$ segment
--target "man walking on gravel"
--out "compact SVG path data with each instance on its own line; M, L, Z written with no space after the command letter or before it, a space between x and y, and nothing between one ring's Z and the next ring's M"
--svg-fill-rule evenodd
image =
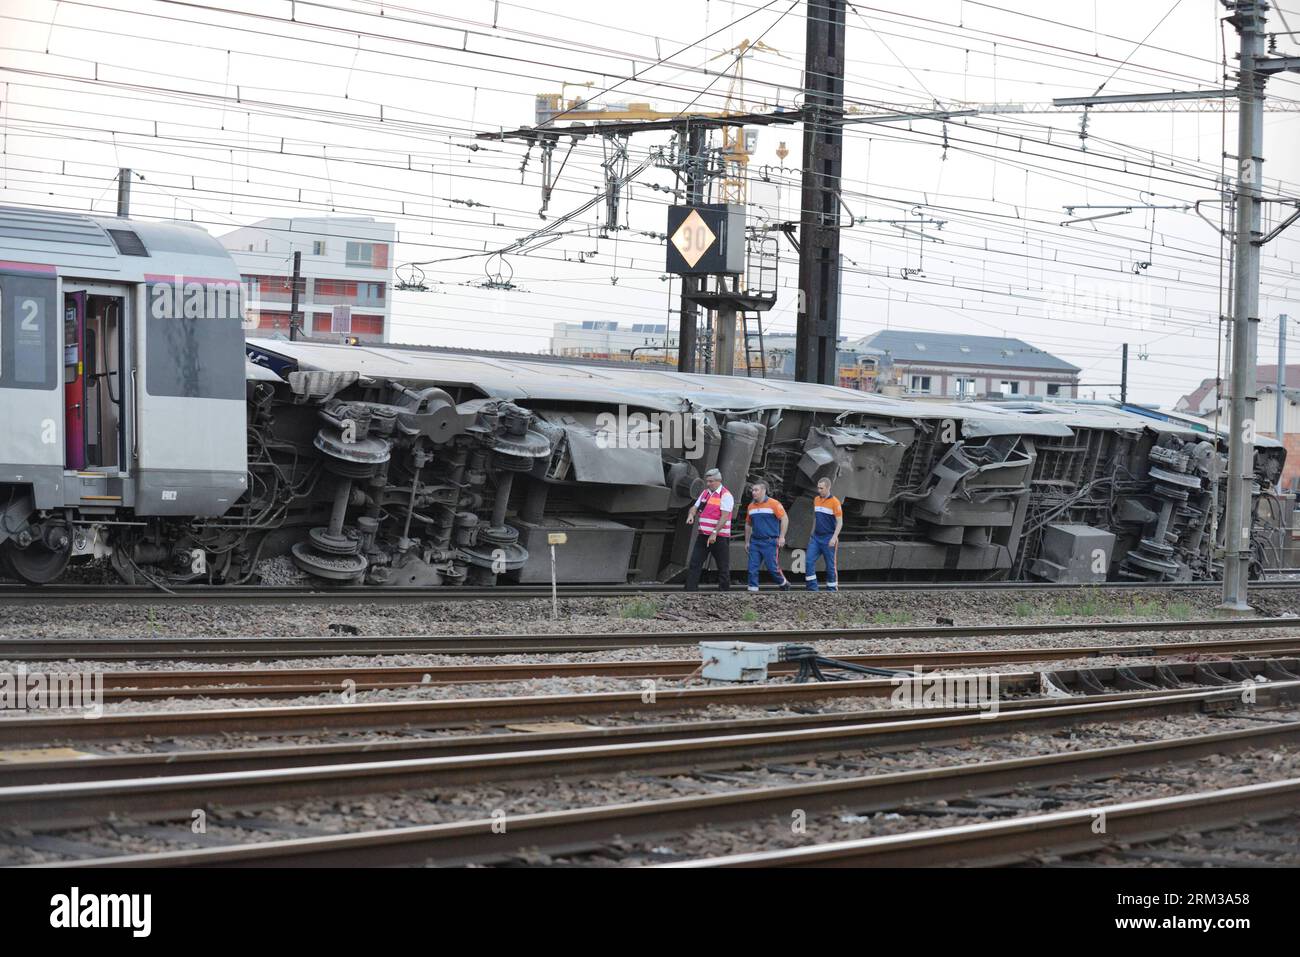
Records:
M819 591L816 565L819 558L824 558L826 566L826 586L829 591L838 591L836 560L839 536L843 522L842 506L838 499L831 495L831 479L823 476L817 483L817 495L814 500L814 528L806 551L805 564L805 579L807 591Z
M688 525L695 524L698 515L698 531L692 546L685 589L696 592L707 556L712 555L718 571L719 590L729 590L729 551L731 531L731 520L735 506L733 494L723 486L721 471L711 468L705 475L706 488L690 509L686 519Z
M759 592L759 578L761 569L764 563L782 591L788 590L790 586L780 567L779 551L785 544L785 538L788 527L788 516L780 502L768 496L767 485L763 482L755 482L752 487L752 499L747 511L745 530L745 545L748 558L748 591Z

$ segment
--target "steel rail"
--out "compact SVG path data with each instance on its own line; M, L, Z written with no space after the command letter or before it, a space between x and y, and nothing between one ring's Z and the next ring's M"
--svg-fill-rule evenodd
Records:
M187 850L113 856L36 865L40 867L319 866L381 866L428 863L444 866L496 861L536 849L554 856L602 850L613 840L653 840L700 825L716 826L777 816L785 818L796 809L808 814L850 806L858 813L886 810L914 800L935 800L1000 793L1109 776L1127 770L1295 743L1300 737L1300 721L1286 724L1030 757L734 791L510 816L505 830L492 818Z
M917 719L823 728L573 748L502 752L462 757L377 761L343 765L40 785L0 788L0 828L47 829L89 825L112 816L154 820L190 815L195 808L252 806L313 798L331 798L502 781L653 770L659 773L735 765L777 757L797 758L869 748L930 745L1042 728L1060 728L1093 721L1112 721L1231 706L1241 700L1239 688L1226 691L1179 693L1126 701L1061 705L1003 713ZM1259 695L1274 701L1300 694L1300 681L1271 683Z
M1120 844L1132 844L1160 840L1186 829L1204 830L1230 826L1247 821L1290 816L1300 809L1300 779L1295 778L1190 794L1120 803L997 821L766 852L742 854L660 865L666 867L749 867L838 866L869 867L978 865L993 866L1022 862L1038 855L1068 856ZM1105 820L1104 831L1095 831L1097 820Z
M506 727L516 733L493 732L429 738L411 738L192 750L101 754L82 752L64 757L58 748L43 757L39 751L22 754L23 760L0 765L0 785L13 786L46 783L99 781L131 777L165 776L345 764L386 758L407 759L560 748L590 747L613 743L647 742L786 730L809 729L978 714L978 707L919 707L825 712L743 718L707 719L577 728L539 724ZM1052 708L1069 704L1134 701L1160 693L1126 691L1067 698L1015 698L1000 702L1000 711Z
M892 678L821 682L745 684L687 688L660 687L653 679L642 679L639 690L551 695L521 695L480 698L421 699L356 703L345 693L343 703L136 712L68 709L38 716L0 718L0 746L84 745L94 741L224 734L333 733L344 730L455 728L580 716L682 711L717 705L746 706L791 705L833 699L894 696L926 687L900 675ZM1109 666L1044 673L1033 671L999 672L947 671L941 679L953 688L996 679L998 695L1062 695L1071 687L1100 693L1102 684L1115 684L1120 691L1182 690L1191 685L1239 688L1246 679L1285 683L1296 678L1294 659L1237 659Z
M172 737L208 734L327 733L357 729L466 727L484 723L523 722L574 716L669 712L720 705L739 706L793 705L840 698L890 696L898 686L890 679L868 679L855 681L769 684L680 689L655 687L627 691L553 695L534 695L342 704L104 713L95 718L79 712L43 716L0 719L0 745L13 747L151 737ZM1042 683L1038 672L999 673L999 687L1004 691L1037 692Z
M169 586L167 593L151 586L113 585L62 585L34 586L0 583L0 603L71 604L79 603L168 604L191 602L284 603L289 602L330 603L401 603L425 601L453 601L488 598L505 600L550 599L550 586L508 585L413 588L389 586L321 586L187 585ZM1095 593L1099 591L1158 592L1198 591L1222 587L1218 582L1157 583L1147 582L1109 582L1092 585L998 581L994 582L843 582L839 588L847 592L1003 591ZM567 585L558 587L560 597L573 599L683 594L680 584L647 583L623 585ZM1268 579L1255 583L1256 590L1300 588L1300 580Z
M392 689L448 684L504 682L561 677L598 677L679 679L689 677L701 669L699 659L634 659L611 661L409 666L367 666L296 669L265 668L259 669L114 671L103 673L104 700L132 700L213 695L223 697L293 697L335 692ZM868 667L911 669L916 667L938 669L1111 657L1169 657L1193 654L1264 654L1293 656L1300 653L1300 637L1283 637L1113 646L1095 645L1042 648L984 649L957 651L836 655L837 660ZM796 664L777 662L769 666L769 674L788 675L798 670Z
M753 629L612 633L437 636L349 636L122 638L0 638L0 660L22 661L173 660L227 661L402 654L495 654L574 653L628 648L694 645L701 641L732 640L812 644L833 640L898 640L1028 636L1083 633L1138 633L1294 629L1300 634L1300 618L1284 617L1258 618L1225 617L1209 619L934 625L805 629Z

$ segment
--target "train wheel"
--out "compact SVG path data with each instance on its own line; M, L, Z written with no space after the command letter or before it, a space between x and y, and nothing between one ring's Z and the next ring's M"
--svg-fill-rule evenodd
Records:
M71 543L61 549L51 549L41 542L36 542L23 549L18 548L11 542L6 542L0 549L0 560L3 564L6 574L12 573L12 577L31 585L42 585L51 583L60 577L68 565L71 555Z

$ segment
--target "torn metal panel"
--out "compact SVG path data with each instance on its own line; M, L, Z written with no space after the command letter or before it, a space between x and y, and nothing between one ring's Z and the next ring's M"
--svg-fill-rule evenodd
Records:
M1019 436L994 436L982 445L954 445L935 466L929 494L915 507L917 517L935 526L984 526L1005 527L1013 524L1017 497L1028 492L1028 476L1035 457L1025 450ZM952 541L952 534L936 530L932 534L938 541Z
M848 427L828 427L810 429L799 465L800 471L813 483L824 476L832 479L838 497L873 502L883 501L887 497L905 449L903 444L873 429Z
M596 428L596 413L566 413L546 412L539 417L563 431L572 468L568 477L579 482L664 487L663 457L658 447L660 436L650 429L635 429L625 432Z
M360 377L355 371L296 371L288 374L287 379L291 391L297 396L307 400L321 402L332 398L340 392L356 383Z

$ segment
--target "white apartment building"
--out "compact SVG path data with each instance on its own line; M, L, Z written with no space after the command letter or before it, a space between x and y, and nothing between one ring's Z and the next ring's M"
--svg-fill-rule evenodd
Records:
M669 332L665 323L623 323L613 320L588 320L579 322L554 322L551 342L551 354L565 356L625 360L630 358L676 362L677 336ZM633 357L632 349L638 350Z
M302 252L298 304L300 328L308 336L324 338L352 335L363 341L391 342L392 259L396 233L395 225L365 217L297 217L265 219L220 237L222 244L230 251L240 271L244 287L245 330L252 335L289 337L293 252Z

